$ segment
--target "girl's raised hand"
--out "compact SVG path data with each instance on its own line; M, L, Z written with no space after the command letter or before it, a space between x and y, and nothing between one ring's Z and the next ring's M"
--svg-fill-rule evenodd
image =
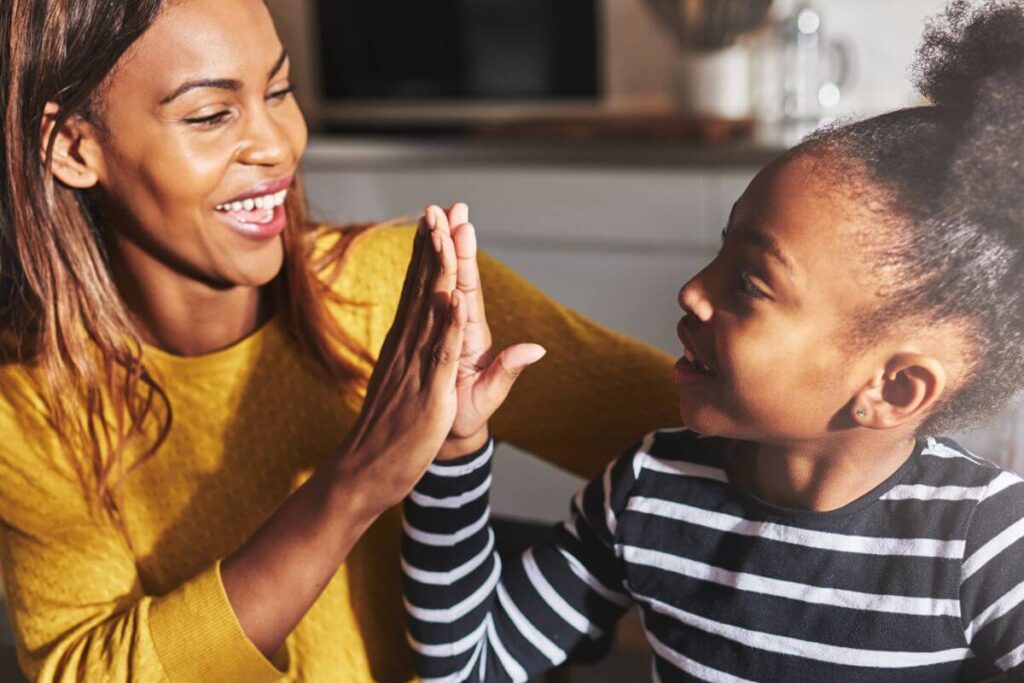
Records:
M379 513L401 501L421 477L451 431L457 410L456 383L468 309L464 296L456 287L456 254L446 219L443 226L428 212L418 226L411 258L394 322L386 338L370 379L363 408L339 455L339 474L366 482L365 495L373 499L367 503Z
M513 345L494 355L491 351L492 339L486 319L477 259L477 245L474 226L469 221L468 206L464 203L456 203L445 212L435 206L428 207L428 214L434 215L438 229L451 232L458 263L456 281L457 290L464 296L467 319L458 367L456 386L458 409L450 435L439 455L441 459L457 457L479 449L485 443L487 436L487 422L508 395L516 379L523 370L543 357L545 349L537 344L527 343Z

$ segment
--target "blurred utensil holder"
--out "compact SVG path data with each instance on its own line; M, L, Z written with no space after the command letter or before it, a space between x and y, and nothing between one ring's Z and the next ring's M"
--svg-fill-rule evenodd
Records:
M675 103L681 114L698 118L723 119L737 120L749 118L752 112L751 100L750 57L748 49L740 44L711 51L687 51L676 60L673 69L673 87Z

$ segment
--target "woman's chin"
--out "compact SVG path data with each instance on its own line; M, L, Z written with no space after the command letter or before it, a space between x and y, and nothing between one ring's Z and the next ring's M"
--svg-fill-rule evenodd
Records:
M259 250L247 254L234 263L234 273L229 279L232 284L238 286L258 287L268 284L280 274L284 263L284 255L283 240L279 238L263 245Z

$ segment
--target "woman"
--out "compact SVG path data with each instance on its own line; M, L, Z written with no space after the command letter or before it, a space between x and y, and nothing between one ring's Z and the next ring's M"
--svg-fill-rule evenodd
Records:
M0 509L4 579L22 667L36 680L313 681L403 680L411 676L400 601L397 503L432 457L451 421L450 405L422 393L451 380L438 363L422 373L410 371L445 333L424 323L437 306L415 296L433 277L443 300L455 285L452 266L437 270L426 233L436 234L449 265L458 246L458 286L466 292L462 391L477 391L507 367L503 391L536 349L513 346L502 365L487 364L491 336L479 310L474 236L464 206L430 211L410 266L411 292L400 302L404 271L414 240L413 228L310 229L304 222L298 167L307 131L290 91L287 55L260 0L0 0L3 72L3 176L0 214L5 365L0 374ZM675 418L668 358L602 329L550 301L500 265L481 256L480 268L496 349L524 339L550 348L543 372L527 373L493 425L494 434L589 477L636 435Z

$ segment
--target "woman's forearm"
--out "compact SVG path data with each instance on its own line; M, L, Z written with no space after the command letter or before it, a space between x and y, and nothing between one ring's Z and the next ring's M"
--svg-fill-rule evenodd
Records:
M360 495L355 479L337 476L331 464L325 463L308 481L291 495L266 521L247 542L221 564L221 576L228 598L245 633L261 652L268 657L277 649L306 613L346 558L354 545L382 511Z

